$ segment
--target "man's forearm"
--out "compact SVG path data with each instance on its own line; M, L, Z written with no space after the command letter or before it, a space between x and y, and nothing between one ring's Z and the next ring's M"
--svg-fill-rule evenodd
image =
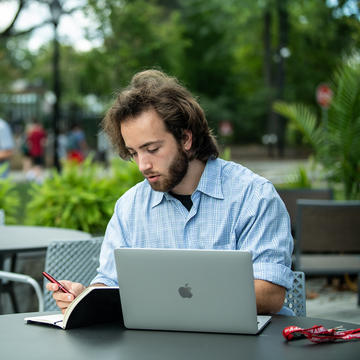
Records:
M88 286L91 287L100 287L109 286L102 283L95 283Z
M2 160L6 160L10 158L13 152L12 150L0 150L0 161Z
M261 280L254 280L256 298L257 312L258 314L262 314L277 313L282 307L284 302L286 291L284 287L277 285L267 281Z

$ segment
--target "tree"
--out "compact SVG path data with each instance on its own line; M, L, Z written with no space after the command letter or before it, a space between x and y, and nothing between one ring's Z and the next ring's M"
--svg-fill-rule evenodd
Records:
M7 39L27 35L39 28L52 23L54 21L50 17L42 21L37 24L33 25L21 30L17 29L16 26L21 15L31 3L37 3L46 6L50 6L52 0L14 0L10 2L16 3L17 8L13 16L10 20L8 24L0 33L0 39ZM67 10L63 8L61 14L64 15L69 15L78 10L84 7L80 5Z
M185 28L184 35L189 43L185 50L184 77L184 82L199 98L201 105L205 108L211 127L217 132L219 122L223 120L230 121L233 125L237 138L245 139L248 135L247 123L243 120L248 116L246 106L248 93L253 84L252 79L248 82L248 77L257 66L257 61L247 63L247 59L243 57L255 48L249 45L253 37L252 33L248 39L246 27L252 12L258 10L253 1L244 1L240 2L213 0L184 0L179 2L182 21Z
M8 25L0 32L0 39L7 39L16 36L20 36L31 33L33 30L41 26L42 26L46 23L48 23L48 21L32 26L24 30L17 30L16 28L16 24L22 11L26 8L26 5L30 3L31 0L18 0L16 1L17 5L17 9L14 14Z
M115 1L107 2L89 1L89 9L99 24L94 35L103 39L103 45L88 54L82 80L83 86L98 94L108 94L122 86L126 85L134 73L145 68L157 67L175 75L179 76L182 70L183 56L183 50L186 44L182 34L183 30L178 11L173 11L169 14L161 7L157 5L156 1L134 0L132 1Z
M270 104L276 99L315 105L315 90L318 84L327 80L334 69L342 63L344 57L360 46L360 29L358 4L353 1L338 1L336 5L329 6L327 2L315 0L282 1L278 0L245 0L241 1L205 0L118 0L108 1L82 0L88 4L81 10L92 20L87 32L89 39L96 39L98 45L87 52L79 52L64 44L61 45L64 104L69 101L82 105L85 95L94 94L106 105L117 88L125 87L134 73L143 69L157 67L179 78L199 99L206 111L211 127L217 130L219 121L228 120L232 122L235 133L233 139L237 142L260 142L261 138L269 129L267 122L273 123ZM0 49L2 85L24 75L32 79L39 79L50 87L51 71L49 66L51 57L51 45L47 44L36 53L25 52L16 45L18 41L27 41L25 36L6 37L7 42ZM288 58L279 55L281 49ZM45 0L31 0L44 3Z
M264 48L264 78L266 87L269 91L268 100L269 108L267 118L267 133L275 137L279 156L283 156L285 143L285 129L286 125L284 119L280 116L272 111L272 104L275 98L279 99L283 99L286 78L285 73L285 60L289 53L288 46L289 18L288 7L288 2L283 0L271 0L266 3L263 16L264 26L263 44ZM273 40L274 36L272 29L274 17L277 21L276 41ZM272 148L275 144L269 143L269 153L272 157ZM276 43L275 48L273 43Z

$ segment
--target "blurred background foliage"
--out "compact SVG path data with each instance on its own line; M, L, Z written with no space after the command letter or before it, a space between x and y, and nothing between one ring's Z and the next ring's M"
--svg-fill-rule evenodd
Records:
M50 226L83 230L95 235L103 235L107 224L113 212L116 201L125 191L144 179L134 162L123 161L119 158L114 158L108 168L95 162L90 155L82 164L69 161L64 162L61 174L55 171L40 184L32 183L15 183L10 179L0 179L0 209L4 210L6 224L23 224L39 226Z
M327 81L335 69L342 64L347 57L357 52L360 44L359 5L357 1L281 0L146 0L115 0L111 1L79 0L79 9L91 20L86 32L88 40L96 41L94 47L86 51L74 49L61 39L61 64L62 108L86 109L86 98L91 94L103 107L91 121L98 122L116 90L126 85L133 74L146 68L159 68L179 78L199 99L206 111L211 125L217 133L220 121L231 121L234 132L231 143L260 143L264 133L275 132L279 139L279 146L284 146L284 141L301 142L301 137L287 136L286 120L272 111L272 103L277 99L315 105L315 90L318 84ZM13 30L0 32L0 93L9 92L14 81L22 77L32 84L39 84L51 90L52 82L51 58L53 49L51 41L35 51L26 48L30 33L20 36ZM44 2L37 0L12 1L21 3ZM61 0L64 7L70 0Z
M342 183L346 199L360 199L360 78L360 64L354 65L351 61L337 70L333 76L333 80L334 98L330 105L328 112L323 112L321 118L317 119L316 113L310 108L300 103L292 104L278 101L274 105L275 110L290 120L303 135L305 140L310 144L314 152L315 158L323 167L326 171L326 178L329 183ZM304 179L304 175L299 177Z
M90 147L95 149L100 121L117 91L127 85L134 73L149 68L157 68L177 77L198 99L205 110L210 124L222 145L264 143L264 135L276 134L276 155L283 156L285 146L310 146L315 159L323 164L324 178L335 183L343 182L346 198L359 198L359 144L358 125L355 130L347 125L352 118L358 124L359 118L359 71L347 72L343 80L337 72L351 62L354 69L360 69L360 3L355 0L114 0L59 0L64 10L62 19L81 12L89 21L84 34L92 46L85 50L73 46L66 37L60 37L61 111L61 122L68 124L75 120L84 127ZM95 233L102 233L112 213L115 201L122 193L142 179L134 164L116 160L106 167L96 164L91 157L81 166L67 163L61 173L54 172L42 185L12 184L11 179L0 182L0 207L5 209L7 223L22 223L76 228ZM0 29L0 113L14 128L18 120L13 104L9 104L6 95L22 93L15 87L20 81L26 84L26 91L40 91L47 96L53 90L53 70L54 45L52 39L35 49L29 46L32 35L36 29L51 24L49 16L33 27L18 29L16 16L8 19L8 25ZM328 83L333 89L335 96L329 111L328 133L323 135L321 148L307 138L296 121L311 122L313 131L323 132L322 112L316 101L316 89L320 83ZM29 16L27 11L34 3L47 7L54 0L2 0L14 4L23 16ZM292 187L312 187L312 174L300 167L297 174L288 181ZM52 130L51 110L47 112L39 105L40 117L50 135ZM343 98L343 88L348 92L355 88L353 108L349 97ZM223 134L220 127L224 122L232 125L232 132ZM221 156L230 160L230 148L226 147ZM274 108L274 102L284 109Z

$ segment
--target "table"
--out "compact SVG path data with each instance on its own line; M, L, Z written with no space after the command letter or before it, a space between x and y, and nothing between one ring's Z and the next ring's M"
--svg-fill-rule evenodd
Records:
M24 324L23 317L39 315L39 313L0 315L0 346L2 358L6 359L49 360L66 359L87 360L96 359L117 360L121 359L172 360L199 360L203 359L212 360L266 359L315 360L325 359L330 360L337 360L358 359L360 352L360 341L337 343L314 344L305 339L291 342L286 342L282 335L282 329L287 326L294 325L307 328L316 325L323 325L329 328L342 325L348 328L357 328L359 325L327 320L311 318L290 317L275 315L269 324L260 335L243 335L179 332L157 331L129 330L122 328L120 324L105 324L69 330L64 330L44 325L34 325Z
M82 240L91 238L91 234L76 230L52 227L32 226L0 226L0 256L6 254L11 254L21 252L39 250L46 250L51 241L60 240L68 241L75 240Z
M91 238L91 234L81 231L70 229L52 227L32 226L0 226L0 270L2 270L4 266L4 260L7 255L12 257L11 271L15 273L15 267L17 254L26 252L37 251L45 251L50 243L57 240L67 241L82 240ZM12 281L6 290L10 293L12 292ZM17 312L17 305L13 300L13 305ZM1 302L0 300L0 314L2 313ZM2 284L0 280L0 291ZM11 298L14 299L14 294Z

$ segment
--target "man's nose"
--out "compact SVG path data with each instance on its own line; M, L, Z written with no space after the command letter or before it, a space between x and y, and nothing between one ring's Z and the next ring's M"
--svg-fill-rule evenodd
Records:
M142 154L141 156L139 153L138 158L138 165L140 172L144 173L145 172L150 169L151 169L152 165L149 158L146 154Z

